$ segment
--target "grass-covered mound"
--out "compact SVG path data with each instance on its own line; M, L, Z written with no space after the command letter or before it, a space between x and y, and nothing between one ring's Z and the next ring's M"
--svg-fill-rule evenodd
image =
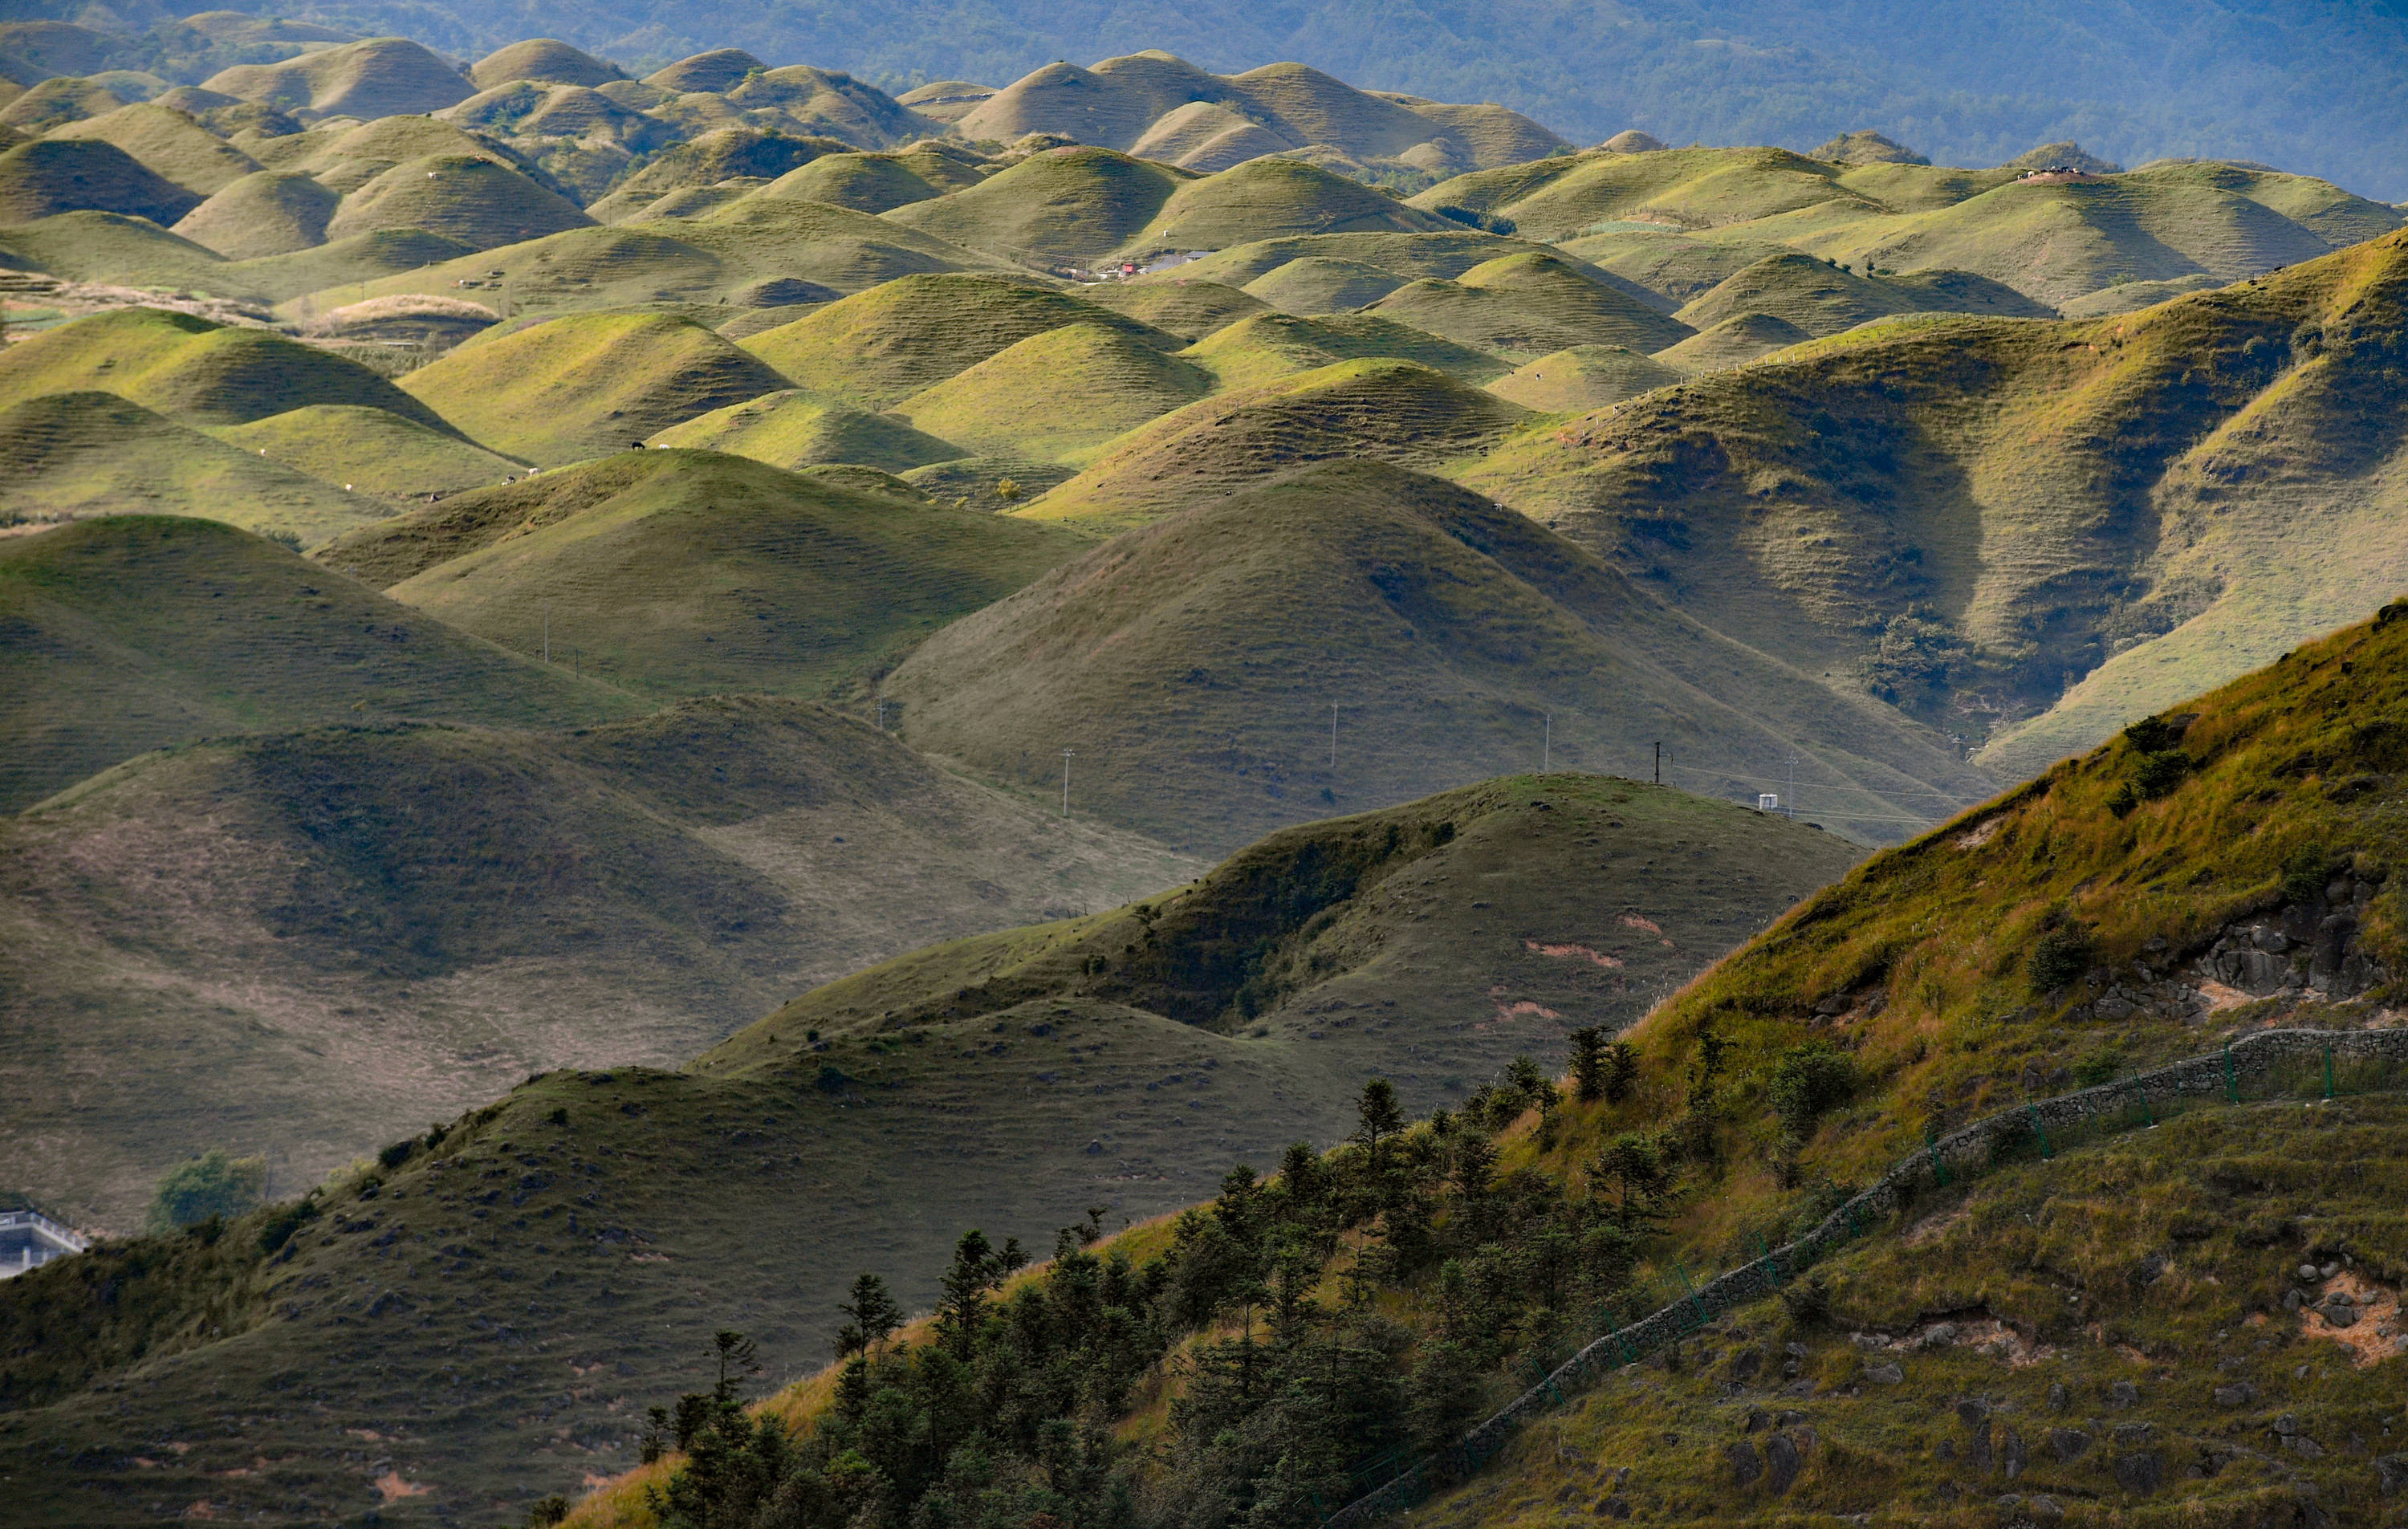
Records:
M968 247L1036 263L1093 261L1140 236L1190 178L1171 168L1104 149L1063 148L1038 153L977 184L939 198L900 207L888 215L892 221Z
M1363 262L1309 255L1293 260L1246 283L1242 291L1269 306L1292 314L1319 315L1367 307L1406 284L1406 280L1383 268Z
M548 602L552 652L629 690L665 695L762 691L811 696L882 669L924 635L1013 591L1083 547L1074 535L1025 522L912 505L710 451L631 452L415 509L330 548L326 559L449 623L526 654L542 651Z
M0 250L16 268L46 273L64 279L156 289L198 291L239 300L265 293L211 250L144 219L97 211L61 213L32 223L0 228Z
M1967 309L1965 305L1950 302L1935 279L1920 283L1861 276L1798 251L1770 256L1730 276L1680 309L1677 319L1701 333L1732 318L1754 314L1775 318L1813 336L1835 334L1874 319L1929 308ZM2003 293L2010 306L1991 309L2020 317L2047 318L2055 314L2007 288ZM1960 287L1979 284L1980 279L1950 272Z
M438 235L480 250L519 243L590 224L591 220L572 202L538 185L510 166L480 156L437 156L397 164L348 194L327 225L328 237L337 239L387 229L412 229Z
M480 90L489 90L514 80L554 82L593 88L625 78L618 69L565 42L552 38L533 38L509 44L480 58L469 70L471 81Z
M314 179L301 172L258 171L222 186L174 225L173 231L235 262L284 254L322 245L340 198Z
M1685 375L1736 368L1813 337L1807 331L1777 316L1748 312L1730 317L1656 352L1653 359Z
M1429 468L1468 458L1502 437L1527 417L1524 409L1454 378L1409 361L1375 360L1336 363L1260 386L1211 396L1143 425L1106 448L1084 470L1019 513L1096 533L1109 533L1211 501L1267 478L1325 461L1387 461Z
M1585 346L1566 349L1539 358L1488 384L1489 391L1525 407L1546 413L1578 413L1599 407L1684 379L1687 374L1653 358L1618 346Z
M0 151L0 224L26 223L72 212L104 212L148 220L164 227L172 224L199 204L201 195L162 177L110 142L43 137Z
M2007 773L2024 774L2386 599L2408 579L2391 527L2401 436L2377 400L2408 336L2408 240L2397 234L2260 279L2114 319L2060 323L1925 316L1866 326L1505 447L1464 479L1631 567L1658 573L1677 600L1725 632L1810 672L1860 687L1972 736L2065 704L1996 759Z
M856 464L896 473L965 455L964 449L888 417L790 389L714 410L658 434L649 444L661 447L700 450L742 456L789 470L813 464Z
M1114 437L1202 397L1213 385L1211 374L1123 331L1079 322L1035 335L894 406L893 411L924 432L988 454L1017 454L1041 459L1078 460Z
M1773 148L1734 148L1621 154L1600 150L1464 175L1433 187L1412 199L1416 207L1454 207L1511 219L1524 236L1543 239L1570 238L1598 221L1641 220L1688 227L1737 225L1815 207L1820 215L1872 216L1887 210L1882 204L1838 185L1842 167Z
M363 366L264 328L222 325L184 313L136 307L99 312L33 336L0 354L0 407L55 393L108 391L185 424L240 424L309 405L345 404L382 409L444 434L457 434L431 408Z
M1421 233L1328 233L1258 239L1218 250L1195 262L1141 280L1139 285L1204 279L1241 288L1292 262L1307 259L1344 262L1383 270L1402 282L1426 277L1452 278L1491 258L1540 247L1449 222L1440 231Z
M1265 311L1269 305L1243 292L1211 280L1174 279L1158 282L1101 283L1081 289L1082 298L1194 342L1247 316Z
M1880 838L1914 812L1924 822L1988 789L1938 737L1708 634L1570 543L1494 505L1430 478L1359 459L1213 486L1192 479L1188 507L1118 538L928 639L886 680L907 738L1001 778L1041 789L1073 748L1073 803L1182 845L1220 850L1321 804L1352 808L1389 802L1504 769L1547 763L1630 775L1652 771L1652 743L1664 740L1670 781L1751 801L1762 778L1779 791L1792 748L1812 758L1797 774L1814 821ZM1076 479L1038 503L1036 514L1082 490ZM1331 764L1331 705L1339 707L1336 764ZM1200 433L1192 453L1211 464L1209 437ZM1156 471L1170 473L1183 458L1166 452Z
M1502 1056L1554 1046L1561 1022L1533 1014L1483 1027L1497 984L1605 1015L1636 1011L1647 984L1684 971L1839 867L1846 851L1799 825L1617 781L1522 778L1282 836L1183 892L1087 919L933 950L830 992L832 1008L884 980L909 1022L817 1026L800 1013L756 1026L697 1070L554 1073L410 1143L294 1212L265 1214L225 1228L226 1265L200 1270L177 1244L141 1243L53 1268L0 1290L0 1326L12 1351L36 1321L50 1333L1 1450L40 1511L102 1522L120 1512L77 1465L17 1465L100 1427L185 1438L181 1419L210 1397L267 1396L277 1375L313 1374L325 1409L269 1406L237 1441L192 1431L190 1450L160 1454L161 1490L264 1512L358 1482L343 1429L371 1412L384 1434L374 1465L441 1502L488 1503L519 1517L521 1487L574 1492L580 1477L634 1465L642 1402L689 1385L710 1333L738 1312L777 1379L822 1365L835 1302L862 1267L889 1269L900 1300L922 1307L961 1225L1040 1247L1092 1207L1103 1229L1209 1194L1232 1153L1268 1163L1289 1139L1330 1140L1352 1126L1354 1094L1373 1060L1404 1059L1409 1098L1455 1099ZM722 785L674 748L629 788L638 804L667 796L678 817L775 787ZM1229 1010L1252 973L1274 964L1295 982L1254 1024L1183 1022L1141 1002ZM1627 954L1642 979L1525 947L1529 935ZM529 1355L570 1349L614 1377L609 1388L569 1387ZM275 1478L218 1474L265 1448L292 1463ZM123 1317L88 1317L90 1292L114 1275ZM1663 926L1670 947L1618 920L1634 902ZM519 1346L469 1340L505 1312ZM138 1344L162 1355L136 1378L120 1366ZM220 1335L182 1326L214 1300ZM122 1411L102 1425L88 1411L101 1394ZM548 1288L527 1312L538 1261Z
M1077 322L1096 325L1167 350L1178 350L1180 339L1054 288L1004 277L962 273L906 277L879 286L746 339L744 348L810 391L873 407L889 407L1028 337Z
M1590 279L1556 256L1534 253L1501 257L1475 266L1455 280L1426 279L1402 287L1370 306L1373 312L1470 347L1523 360L1578 345L1618 345L1642 351L1658 351L1685 338L1692 331L1684 322L1669 318L1613 287Z
M826 155L779 178L757 193L763 197L812 201L875 214L940 195L953 187L941 187L922 177L901 155L850 153Z
M157 175L193 193L205 198L261 168L257 162L208 131L184 112L144 102L56 129L47 136L52 141L97 141L111 144ZM108 210L128 211L136 209L116 207Z
M1474 384L1489 381L1510 369L1501 359L1383 315L1359 313L1310 317L1266 311L1243 318L1211 334L1185 352L1185 358L1210 371L1226 388L1251 388L1342 362L1378 359L1411 362Z
M251 454L346 490L389 499L408 499L494 484L523 470L523 464L388 410L356 405L309 405L240 425L219 427L213 433L219 440Z
M725 406L790 386L787 379L752 355L688 320L660 314L569 315L507 335L483 336L409 374L402 383L410 395L452 420L475 438L499 450L549 466L637 446L658 431Z
M436 112L469 96L474 91L461 72L420 44L397 37L380 37L334 46L273 64L245 64L227 68L201 82L203 88L312 119L347 117L364 121Z
M627 714L627 700L527 664L298 558L284 547L209 520L120 514L0 541L0 587L7 607L5 776L0 810L15 811L131 756L201 736L303 726L346 719L435 718L490 723L564 724ZM239 460L236 450L186 432L184 442ZM116 431L142 445L123 420Z
M1177 188L1147 225L1125 240L1132 251L1158 249L1213 250L1251 242L1309 235L1371 233L1439 233L1450 227L1445 221L1400 203L1381 191L1293 158L1257 158Z
M1051 820L1043 806L951 777L857 718L796 701L713 699L579 733L361 724L195 745L128 763L0 830L0 877L9 888L6 970L18 1044L0 1076L18 1130L0 1169L83 1223L132 1229L158 1174L204 1142L275 1152L301 1183L554 1065L677 1064L800 990L912 948L1155 892L1201 867L1127 835ZM96 1117L37 1080L108 1068L115 1107Z
M0 408L0 465L8 477L0 503L9 516L30 521L127 513L192 515L311 545L372 522L390 510L388 504L308 474L308 469L261 458L252 449L222 443L112 393L87 391L46 393ZM361 410L466 451L474 448L377 410Z

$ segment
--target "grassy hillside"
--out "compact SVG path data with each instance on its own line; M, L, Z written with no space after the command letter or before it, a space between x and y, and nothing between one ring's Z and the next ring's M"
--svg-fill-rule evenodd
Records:
M1130 252L1167 249L1213 250L1262 240L1314 235L1366 233L1438 233L1449 228L1445 221L1403 205L1383 193L1293 158L1260 158L1188 183L1172 193L1153 220L1125 241Z
M341 198L322 184L302 172L259 171L226 184L176 223L175 232L233 261L291 253L325 243L326 226Z
M1379 314L1355 313L1309 317L1280 313L1264 313L1247 316L1205 337L1185 353L1185 358L1207 369L1227 388L1253 388L1343 362L1379 360L1411 362L1475 385L1492 380L1510 368L1498 357Z
M1489 383L1489 390L1512 402L1540 412L1563 413L1586 412L1683 379L1686 374L1652 358L1619 346L1581 346L1542 356Z
M1727 370L1746 364L1779 350L1805 342L1812 337L1807 331L1776 316L1751 312L1723 320L1707 329L1656 353L1653 359L1684 373L1694 374Z
M1038 153L975 185L939 198L896 207L888 220L968 247L1041 264L1057 262L1085 264L1113 250L1146 230L1188 177L1166 166L1102 149L1065 148Z
M796 992L923 943L1058 916L1154 891L1201 868L1130 835L1051 818L1043 806L947 776L862 722L797 702L710 700L576 734L361 725L198 745L130 762L14 821L0 836L15 1044L0 1082L13 1128L0 1176L79 1222L131 1231L163 1169L208 1145L271 1154L290 1193L367 1150L554 1065L673 1065Z
M809 390L876 408L891 406L1035 335L1075 323L1093 324L1167 350L1179 349L1179 338L1054 288L993 275L952 274L905 277L810 313L792 323L749 336L744 347Z
M886 681L906 738L998 778L1035 787L1060 780L1063 749L1072 749L1072 805L1180 844L1217 850L1316 809L1373 807L1503 769L1553 764L1637 776L1652 772L1652 744L1663 739L1672 782L1743 800L1784 785L1789 751L1813 820L1879 839L1947 812L1988 788L1942 743L1882 708L1850 700L1676 616L1585 552L1519 517L1439 481L1377 464L1349 461L1273 479L1215 504L1199 489L1195 507L1123 536L927 640ZM1337 761L1331 765L1331 706L1339 707Z
M196 425L238 425L310 405L349 405L382 410L442 434L457 436L441 416L389 381L354 363L261 328L221 325L191 315L147 307L99 312L33 336L0 354L0 406L15 405L50 393L107 391L179 422Z
M215 432L221 441L347 491L405 500L494 484L523 470L523 464L384 409L329 404L309 406Z
M197 516L311 546L380 518L391 507L240 447L224 444L106 392L48 393L0 409L0 465L7 475L0 490L0 515L16 523L128 513ZM377 414L402 428L465 451L474 449L380 411L351 410Z
M145 219L164 226L174 222L198 204L202 196L155 173L114 145L98 139L43 138L19 144L0 153L0 224L23 223L76 211L98 211Z
M126 515L92 520L0 542L0 589L7 606L6 746L0 758L0 810L16 811L130 756L203 736L294 728L342 720L442 719L488 723L566 724L627 715L638 708L624 696L523 661L441 625L296 557L279 545L207 520Z
M82 1315L88 1287L51 1269L0 1290L0 1330L12 1355L36 1322L56 1333L39 1369L11 1370L15 1413L0 1448L44 1511L103 1521L147 1512L147 1499L104 1496L76 1466L29 1473L16 1463L88 1436L104 1383L115 1427L191 1442L141 1483L236 1510L293 1511L298 1497L356 1492L386 1475L426 1494L389 1500L387 1517L523 1513L526 1496L630 1465L642 1406L692 1375L709 1329L737 1320L760 1339L773 1378L806 1373L824 1362L830 1304L862 1265L889 1267L914 1306L960 1225L971 1221L1034 1245L1089 1210L1110 1227L1207 1193L1226 1155L1269 1161L1284 1140L1339 1135L1370 1061L1414 1057L1413 1099L1452 1099L1511 1051L1552 1049L1562 1022L1531 1010L1490 1023L1497 985L1610 1018L1638 1010L1646 985L1693 966L1847 862L1845 847L1800 826L1624 782L1524 778L1280 836L1166 901L955 947L876 970L812 1002L842 1009L870 983L901 1022L809 1034L801 1009L763 1023L683 1074L628 1067L546 1076L360 1180L329 1191L288 1253L258 1261L256 1220L228 1229L226 1263L198 1282L223 1337L194 1331L160 1278L121 1274L132 1319L104 1327ZM222 1444L184 1425L208 1395L253 1395L295 1367L316 1376L325 1410L274 1408L240 1443L292 1462L279 1476L223 1477ZM1185 1023L1140 1003L1221 1010L1267 960L1305 979L1249 1025ZM1627 950L1639 979L1527 949L1525 939ZM966 964L992 971L968 1006L926 990ZM467 1340L507 1308L516 1345ZM1625 906L1645 908L1673 946L1618 922ZM1648 859L1683 867L1668 887L1636 871ZM346 1426L380 1434L372 1451L346 1450ZM136 1375L117 1358L146 1339L153 1355ZM105 1257L169 1264L149 1243Z
M1411 283L1370 305L1375 313L1481 350L1521 360L1580 345L1619 345L1643 351L1660 350L1686 337L1692 329L1686 321L1668 318L1612 287L1590 281L1558 258L1539 254L1505 256L1475 266L1455 280L1427 279Z
M892 411L924 432L983 452L1069 461L1082 460L1111 439L1204 396L1213 387L1212 374L1124 332L1080 322L1032 336L895 405Z
M591 224L591 220L572 202L538 185L511 167L481 156L443 155L412 160L394 165L347 194L327 226L328 237L338 239L385 229L407 228L436 234L480 250L517 243Z
M187 114L165 107L140 103L55 129L47 136L52 141L98 141L113 145L155 174L203 198L208 197L234 181L262 169L256 161L207 130Z
M696 416L791 385L775 370L695 322L660 314L571 315L501 336L488 335L407 376L406 391L486 445L549 466L613 452Z
M1211 280L1175 278L1168 280L1100 284L1083 289L1081 296L1159 329L1194 341L1266 308L1267 304L1240 290Z
M542 652L548 614L552 655L635 692L669 697L743 690L813 696L876 674L927 632L1005 595L1077 552L1082 539L1052 527L905 503L707 450L632 451L416 508L327 548L325 560L449 624L524 654Z
M2270 277L2124 317L2068 323L1922 318L1864 328L1510 444L1463 479L1582 540L1731 636L1842 685L1860 686L1978 741L2049 710L2080 683L2076 703L1996 763L2019 775L2382 602L2408 577L2387 533L2400 433L2363 402L2403 341L2399 289L2408 247L2396 234Z
M2278 1025L2391 1026L2401 943L2401 822L2383 793L2401 764L2408 603L2130 734L1851 872L1626 1031L1629 1053L1574 1090L1527 1075L1412 1132L1363 1133L1337 1154L1288 1156L1275 1183L1232 1174L1214 1201L1123 1250L1128 1279L1082 1263L1071 1240L989 1332L1029 1336L1090 1269L1125 1293L1112 1414L1121 1493L1159 1518L1233 1522L1249 1497L1319 1515L1396 1463L1448 1452L1413 1516L1462 1526L1548 1522L1570 1506L1602 1518L1783 1524L1808 1514L1969 1525L2020 1508L2035 1522L2265 1522L2312 1499L2338 1522L2378 1522L2400 1483L2393 1428L2408 1230L2398 1212L2401 1066L2323 1065L2311 1046L2282 1077L2231 1074L2232 1088L2105 1096L2086 1127L2007 1134L1941 1173L1934 1136ZM1848 1226L1835 1253L1729 1312L1712 1310L1641 1364L1608 1359L1513 1433L1462 1452L1446 1447L1584 1344L1803 1234L1898 1164L1911 1165L1898 1206ZM817 1444L874 1437L826 1381L777 1394L765 1408ZM854 1378L897 1408L919 1402L916 1356L889 1354ZM613 1489L578 1522L652 1523L636 1494ZM1015 1473L1065 1390L983 1468ZM905 1477L941 1503L950 1475L933 1465ZM957 1363L990 1351L957 1330L939 1335ZM1062 1336L1049 1353L1074 1367L1082 1346Z
M818 463L852 463L896 472L964 456L963 449L891 419L797 390L771 393L699 416L654 436L649 445L721 452L750 458L789 470Z
M1103 535L1207 503L1259 481L1320 461L1380 461L1430 467L1467 457L1506 436L1527 416L1517 407L1438 371L1407 361L1373 360L1326 365L1258 387L1218 394L1162 417L1110 444L1082 472L1014 514Z

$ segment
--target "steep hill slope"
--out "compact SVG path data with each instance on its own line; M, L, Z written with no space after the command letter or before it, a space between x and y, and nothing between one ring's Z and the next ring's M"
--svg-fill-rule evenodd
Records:
M239 178L260 171L257 162L201 126L189 114L146 102L55 129L49 136L52 141L93 140L112 144L154 173L194 194L207 198Z
M1624 347L1591 346L1571 348L1541 357L1488 384L1490 390L1512 402L1541 412L1586 412L1683 379L1685 373Z
M419 726L352 727L206 744L135 760L8 823L0 840L14 1046L0 1084L12 1127L0 1175L80 1221L130 1230L163 1168L211 1144L271 1153L286 1189L297 1190L372 1147L556 1065L672 1065L796 992L924 942L1047 918L1154 891L1200 868L1132 836L1051 818L1043 806L949 777L862 722L799 703L752 698L704 702L572 735Z
M1188 178L1165 166L1106 150L1064 148L1039 152L975 185L939 198L896 207L888 220L962 245L1036 264L1084 264L1119 248L1146 229Z
M214 432L219 440L350 492L400 500L495 484L523 470L523 464L385 410L357 405L312 405Z
M1522 361L1577 345L1617 345L1644 351L1661 350L1693 333L1688 321L1669 318L1612 287L1589 280L1559 258L1535 253L1506 256L1479 264L1454 280L1425 278L1369 304L1373 312L1475 348Z
M592 222L572 201L538 184L510 166L480 156L445 156L407 161L388 169L347 194L326 227L329 238L339 239L386 229L412 229L437 235L480 250L519 243Z
M1082 322L1035 335L894 406L892 412L931 435L988 453L1068 461L1082 460L1109 440L1204 396L1213 386L1212 374L1122 331Z
M0 810L16 811L133 755L206 736L283 730L342 720L446 719L468 722L564 725L625 716L639 708L625 696L524 661L454 631L300 559L279 545L207 520L127 515L98 519L0 542L0 597L7 601L6 749L0 749Z
M1404 322L1377 314L1347 313L1311 317L1268 312L1247 316L1208 336L1184 353L1184 358L1210 371L1226 388L1254 388L1342 362L1382 360L1412 363L1475 385L1492 380L1509 369L1500 357L1445 339Z
M1849 701L1669 611L1585 552L1508 511L1429 478L1359 460L1309 469L1184 510L1111 542L924 643L886 680L907 739L1031 787L1060 779L1063 749L1074 750L1072 804L1183 845L1217 849L1324 806L1371 807L1506 767L1552 762L1630 775L1647 773L1658 738L1678 783L1751 801L1759 790L1782 791L1787 752L1809 756L1796 776L1816 821L1877 838L1895 836L1899 820L1928 822L1986 788L1942 743L1870 703Z
M15 1388L7 1463L42 1511L96 1520L139 1516L149 1499L96 1493L80 1469L18 1465L93 1429L93 1404L136 1340L153 1358L110 1402L118 1429L178 1438L200 1397L252 1395L290 1368L318 1376L326 1410L271 1408L242 1442L290 1462L279 1476L224 1477L216 1436L197 1436L143 1484L232 1510L294 1511L298 1497L356 1493L385 1474L426 1494L394 1500L385 1515L520 1514L525 1496L631 1463L634 1419L649 1396L688 1376L709 1328L740 1321L781 1377L823 1362L825 1308L864 1262L896 1268L903 1300L930 1298L924 1279L966 1220L1033 1244L1082 1214L1136 1219L1209 1191L1225 1155L1268 1160L1284 1140L1341 1133L1368 1065L1413 1057L1410 1098L1454 1099L1505 1053L1556 1045L1541 996L1610 1022L1846 863L1846 848L1802 826L1622 781L1523 778L1279 836L1180 893L1119 912L923 952L806 1002L846 1012L868 991L901 1022L809 1033L802 1009L758 1025L689 1072L553 1073L403 1155L364 1203L357 1184L336 1190L280 1262L260 1263L255 1222L230 1229L222 1265L175 1267L195 1311L215 1303L222 1339L192 1331L168 1278L125 1287L143 1322L100 1330L79 1314L82 1292L56 1281L0 1287L0 1332L64 1322L78 1336ZM1229 1006L1266 962L1319 974L1243 1025ZM1626 993L1601 964L1529 950L1558 939L1630 956ZM508 1306L516 1345L461 1342ZM346 1449L342 1429L373 1413L380 1438L372 1454ZM1498 984L1533 1007L1495 1022ZM1670 947L1620 921L1625 909L1661 924ZM524 1312L538 1260L551 1286ZM1670 879L1637 872L1647 860L1683 867ZM374 1334L376 1364L357 1364L363 1332Z
M2395 411L2368 407L2408 334L2401 300L2408 242L2396 234L2257 281L2089 323L1924 319L1869 327L1510 444L1463 479L1580 539L1733 636L1808 670L1863 687L1975 739L2052 707L2080 682L2076 705L1998 764L2020 775L2379 603L2408 579L2391 533L2401 437Z
M162 177L110 142L41 137L0 151L0 224L26 223L69 212L96 211L146 219L163 226L172 224L199 204L201 195Z
M729 453L791 470L813 464L850 463L896 472L961 457L963 449L888 418L794 389L767 394L702 415L654 436L648 445Z
M400 37L383 37L342 44L274 64L239 64L200 82L205 89L270 107L307 121L343 117L364 120L430 113L452 105L474 92L459 72L422 45Z
M1053 527L906 503L706 450L629 452L418 508L345 538L324 551L325 561L457 627L526 654L550 651L631 691L666 696L758 690L811 697L878 673L920 636L1018 588L1082 550L1082 539Z
M413 399L449 418L487 446L552 466L615 451L698 415L790 386L785 377L692 321L662 314L569 315L503 336L487 335L408 375L403 385Z
M233 261L290 253L325 243L327 226L341 198L307 173L259 171L222 186L174 225L173 231Z

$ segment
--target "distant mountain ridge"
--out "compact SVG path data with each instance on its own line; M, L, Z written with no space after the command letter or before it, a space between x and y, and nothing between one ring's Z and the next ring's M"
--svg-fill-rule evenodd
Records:
M1783 7L1765 0L1574 6L1553 0L1477 6L1448 0L1369 12L1327 4L1212 5L1140 9L998 0L942 9L701 7L637 0L575 6L541 0L506 8L408 0L307 0L288 14L352 29L410 36L469 58L545 33L642 70L705 49L741 47L770 62L853 70L897 92L926 82L1002 86L1049 64L1162 49L1225 74L1291 58L1364 85L1447 100L1498 101L1577 140L1595 142L1634 124L1669 142L1772 142L1805 150L1848 129L1876 130L1943 163L1999 164L2038 142L2071 138L2127 165L2179 154L2259 160L2323 175L2386 200L2408 197L2408 172L2393 124L2408 115L2408 20L2396 9L2321 0L2279 7L2258 0L2143 0L2104 14L2025 0L2000 5ZM85 0L13 0L12 18L100 16ZM126 0L106 12L122 25L169 16L167 7Z

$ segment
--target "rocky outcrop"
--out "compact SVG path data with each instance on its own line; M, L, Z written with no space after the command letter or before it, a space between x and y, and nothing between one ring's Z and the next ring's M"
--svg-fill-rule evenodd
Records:
M2194 966L2200 977L2257 996L2317 994L2333 1000L2354 997L2390 979L2383 966L2360 948L2359 936L2364 911L2377 891L2376 883L2346 875L2331 881L2319 898L2287 904L2267 915L2228 925Z

